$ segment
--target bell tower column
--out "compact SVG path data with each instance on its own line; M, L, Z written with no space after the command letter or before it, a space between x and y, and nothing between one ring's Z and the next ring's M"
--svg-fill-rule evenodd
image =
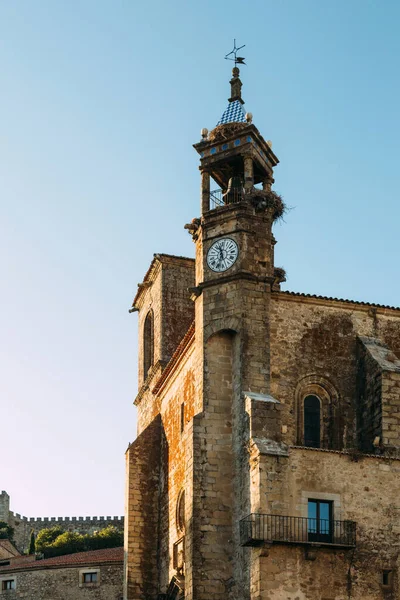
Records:
M216 127L210 133L203 129L201 141L194 146L200 155L202 215L188 227L196 244L196 285L192 292L195 300L197 365L201 374L198 383L202 404L201 411L193 418L193 455L187 466L186 480L191 482L192 492L188 498L187 517L190 523L186 537L185 598L192 600L245 600L250 598L249 568L246 562L249 558L240 545L240 519L252 512L251 507L248 459L245 448L245 417L243 393L249 391L268 394L270 383L269 347L269 322L270 296L274 277L272 224L282 214L283 206L279 196L269 189L254 187L274 179L272 168L279 162L270 147L244 113L240 90L239 68L235 67L231 81L232 91L228 106ZM213 193L213 203L210 207L210 179L222 188L219 194Z
M250 154L244 156L244 188L246 192L250 192L254 186L254 177L253 162L252 155Z
M206 170L202 170L201 173L201 214L205 213L209 210L210 206L210 173Z

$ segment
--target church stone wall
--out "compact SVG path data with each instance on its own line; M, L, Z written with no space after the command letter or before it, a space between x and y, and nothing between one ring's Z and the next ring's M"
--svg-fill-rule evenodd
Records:
M389 372L385 371L382 375L382 441L384 446L400 448L400 372Z
M207 343L205 368L207 372L206 394L207 400L203 413L196 415L194 423L194 457L195 461L194 482L192 545L194 552L191 564L192 587L186 591L186 597L200 599L212 598L216 600L229 597L234 584L233 571L234 566L232 537L233 517L232 503L234 491L234 463L232 459L232 427L233 413L232 396L233 384L232 380L234 353L234 333L222 332L211 337Z
M153 598L157 589L166 590L173 573L175 573L173 557L175 544L188 533L177 526L177 502L181 491L185 489L185 510L188 511L192 501L193 475L192 447L193 443L192 424L194 412L199 403L198 379L194 376L198 369L197 359L199 355L193 340L183 352L171 376L166 379L157 396L153 395L150 388L139 402L139 411L142 415L142 420L138 426L139 433L137 439L130 446L127 452L126 525L125 536L127 598Z
M194 305L191 299L189 290L195 283L194 260L181 258L176 261L165 264L163 269L162 298L164 327L163 338L163 360L169 360L179 344L188 330L194 318Z
M400 564L398 541L400 533L400 524L398 520L398 489L393 483L400 475L400 461L364 455L355 456L351 453L295 448L290 448L288 457L254 453L253 459L257 464L260 488L259 493L260 504L257 512L268 514L289 515L301 517L307 517L307 503L309 498L333 500L334 519L357 521L357 544L355 549L330 549L318 547L312 549L299 546L281 545L264 546L260 549L246 549L251 555L253 573L252 578L252 600L314 600L318 598L326 600L375 600L379 598L390 600L398 598L400 590L396 572ZM382 570L393 570L392 587L387 589L382 588Z
M374 338L361 337L358 346L359 355L358 368L358 436L361 448L367 452L371 452L376 447L396 448L400 446L400 360L381 340Z
M356 425L359 371L357 340L360 335L381 338L393 351L397 351L400 338L400 311L382 308L376 309L354 303L310 298L277 292L272 294L271 313L271 393L284 404L282 424L286 426L286 432L283 436L283 441L288 444L296 444L299 440L299 419L303 389L313 393L313 386L321 386L332 398L332 402L325 412L325 427L331 430L324 440L324 446L336 449L356 447L358 443ZM398 400L392 399L392 407ZM396 395L393 387L387 386Z
M161 263L157 263L154 268L153 279L146 289L143 293L143 298L141 307L139 312L138 329L139 340L138 351L138 377L139 387L143 384L146 378L144 371L144 326L147 314L152 310L153 316L154 337L153 335L154 347L153 355L155 365L162 359L162 304L161 300L162 296L162 284Z
M156 540L159 534L158 518L159 514L159 501L161 481L160 476L160 456L162 432L161 420L158 415L127 449L126 456L125 534L124 551L124 597L129 598L155 598L158 590L158 544Z
M165 255L156 255L149 273L141 285L142 289L136 307L139 311L139 319L138 326L139 334L138 373L139 389L145 382L143 344L144 332L144 324L148 313L152 310L154 321L154 365L160 364L162 368L169 360L189 328L194 316L194 305L190 298L189 288L194 285L194 261L188 258ZM150 368L148 375L152 376L153 372Z
M357 415L357 430L360 449L367 452L372 450L374 439L382 437L382 378L383 374L379 365L367 351L363 344L360 341L358 345L359 358L358 373L357 372L358 381L359 401Z
M160 589L165 590L174 572L173 562L174 546L186 534L185 530L180 528L177 519L177 505L180 494L185 490L185 504L190 501L186 483L186 478L190 479L190 474L191 468L188 464L188 457L191 453L192 437L187 425L193 418L198 393L195 376L196 368L196 348L193 342L164 391L160 392L161 402L161 413L164 435L162 454L164 487L161 499L161 527L160 536L161 542L160 565Z

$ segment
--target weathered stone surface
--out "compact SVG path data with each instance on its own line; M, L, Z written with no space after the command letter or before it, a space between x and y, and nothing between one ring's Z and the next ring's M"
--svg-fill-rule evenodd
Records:
M126 600L149 600L166 593L172 598L177 578L187 600L392 600L399 597L398 568L400 555L398 518L400 434L400 310L279 291L283 275L274 266L273 208L245 201L251 197L253 184L262 183L263 190L270 190L276 157L253 125L219 129L194 146L201 156L201 216L190 229L196 246L195 285L171 309L178 321L189 323L188 297L194 302L194 325L181 341L172 337L176 349L169 364L156 363L137 396L139 441L159 418L161 443L142 452L151 458L147 491L145 464L141 451L130 461L127 474L126 550L128 568L137 569L131 581L151 580L152 588L130 587ZM239 249L237 260L229 269L214 271L207 267L207 253L216 239L233 238ZM342 534L315 539L311 522L307 522L309 502L331 502L328 522ZM238 200L210 210L210 178L226 188L233 177L241 179L245 191ZM152 286L143 287L143 306L138 304L140 324L159 294L155 277ZM313 396L315 410L312 416L316 438L306 437L307 396ZM249 528L248 524L261 523L263 514L276 518L282 530L275 534L267 527ZM156 485L159 503L137 501L137 489L153 494ZM159 524L145 531L151 542L143 539L143 524L148 516L154 520L156 504ZM178 502L185 491L185 526L178 526ZM159 303L159 319L168 329L167 305ZM297 538L286 534L290 523L297 524ZM358 523L358 543L353 546L354 520ZM319 449L304 448L306 440ZM143 347L142 327L138 346Z
M95 598L97 600L120 600L122 597L122 564L117 567L111 566L101 568L101 583L98 588L87 586L87 588L79 588L79 569L63 568L47 571L19 572L16 576L16 589L8 592L3 591L1 595L4 600L14 600L14 598L22 598L40 600L71 600Z

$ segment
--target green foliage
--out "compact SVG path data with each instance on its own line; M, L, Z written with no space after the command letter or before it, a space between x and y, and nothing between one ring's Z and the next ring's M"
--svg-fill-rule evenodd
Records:
M56 556L89 550L94 550L106 548L118 547L123 545L123 533L113 526L109 526L93 534L82 535L75 532L64 532L58 527L42 530L39 533L36 540L36 551L43 552L46 558Z
M30 542L28 552L29 555L34 554L36 550L36 545L35 534L33 530L31 532L30 538Z
M52 544L57 538L59 536L64 532L62 528L55 526L55 527L43 529L38 533L36 540L36 551L42 553L44 552L46 548Z
M84 549L91 550L118 547L123 545L124 534L114 526L109 526L91 535L85 535L86 548Z
M0 539L7 539L11 541L13 541L14 529L5 522L4 521L0 521Z

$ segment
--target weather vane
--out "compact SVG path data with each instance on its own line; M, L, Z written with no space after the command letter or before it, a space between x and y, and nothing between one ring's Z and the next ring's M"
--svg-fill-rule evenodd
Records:
M234 47L232 51L225 56L225 59L234 61L236 66L236 64L247 64L244 62L245 58L243 57L239 57L237 56L237 52L244 47L245 47L245 45L239 46L241 47L236 47L236 41L234 38ZM234 55L234 58L231 57L231 55Z

